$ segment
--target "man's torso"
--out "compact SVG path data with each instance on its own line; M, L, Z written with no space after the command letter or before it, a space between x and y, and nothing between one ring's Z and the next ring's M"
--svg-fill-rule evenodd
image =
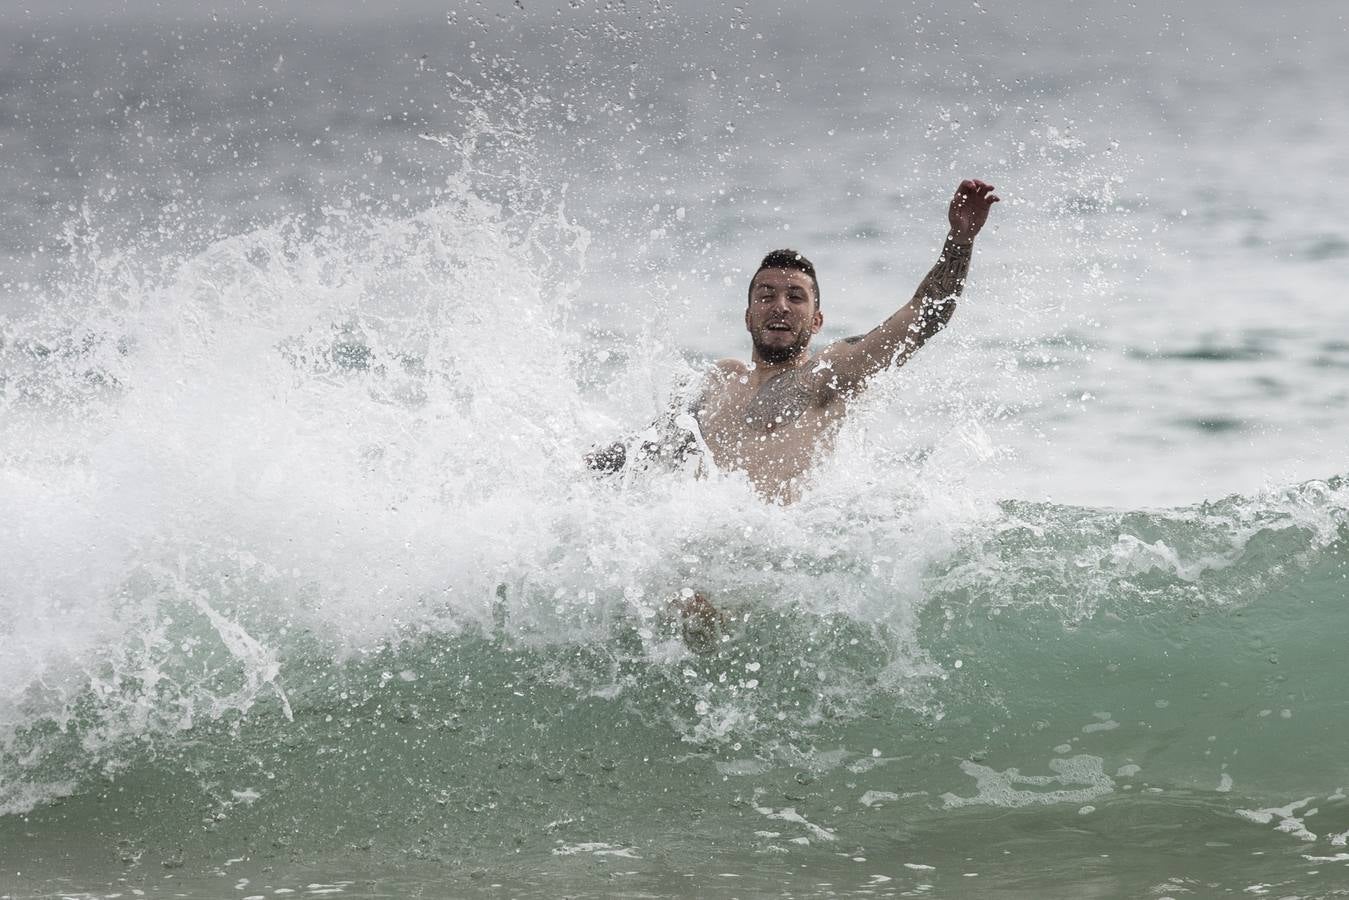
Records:
M738 363L722 363L712 378L696 413L700 430L718 469L743 471L763 495L786 502L799 498L805 476L820 454L828 451L843 414L843 404L836 396L822 388L820 375L810 363L785 370L756 385L746 366Z

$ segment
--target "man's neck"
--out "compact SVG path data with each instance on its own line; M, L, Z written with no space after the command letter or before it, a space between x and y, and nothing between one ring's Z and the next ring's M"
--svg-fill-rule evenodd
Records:
M785 360L774 362L768 361L762 358L757 351L752 352L751 361L751 380L758 384L785 372L803 366L809 360L810 354L808 349L803 348L801 352Z

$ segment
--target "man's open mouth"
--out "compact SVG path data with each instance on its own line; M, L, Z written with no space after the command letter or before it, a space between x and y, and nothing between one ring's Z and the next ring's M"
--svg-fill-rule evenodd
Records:
M791 329L789 325L785 323L772 323L766 326L766 330L783 331L790 331Z

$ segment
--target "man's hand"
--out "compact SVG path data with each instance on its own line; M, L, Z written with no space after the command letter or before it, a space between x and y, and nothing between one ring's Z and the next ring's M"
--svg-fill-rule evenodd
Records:
M992 204L998 202L1000 198L993 194L994 186L976 179L968 179L961 182L951 203L948 215L952 239L959 243L970 244L985 224Z

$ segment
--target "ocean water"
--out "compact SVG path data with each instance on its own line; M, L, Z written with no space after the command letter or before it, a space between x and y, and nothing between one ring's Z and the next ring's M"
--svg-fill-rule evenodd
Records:
M700 4L396 4L334 12L292 4L0 10L0 897L540 896L1333 897L1349 893L1349 729L1343 635L1349 628L1349 310L1349 231L1337 209L1349 138L1340 95L1349 70L1345 14L1330 4ZM764 504L742 478L656 471L597 480L580 463L589 447L641 429L710 358L745 354L741 294L758 257L779 245L801 248L820 268L826 341L866 330L906 300L937 254L950 192L962 176L990 179L1003 197L978 244L968 290L953 324L904 367L877 380L799 504ZM729 620L714 652L691 653L664 611L684 589L709 595Z

